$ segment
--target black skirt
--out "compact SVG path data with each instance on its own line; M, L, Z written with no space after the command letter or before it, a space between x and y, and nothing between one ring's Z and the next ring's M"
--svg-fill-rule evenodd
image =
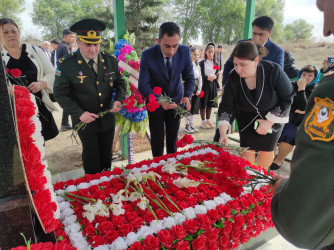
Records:
M237 115L236 118L238 124L240 139L240 147L247 147L251 150L260 151L273 151L276 147L279 138L282 132L284 124L280 124L276 123L274 124L272 129L272 133L267 133L266 135L262 135L258 134L254 128L255 122L258 119L262 119L259 117L255 119L256 114L252 113L248 113L242 112Z
M215 80L211 82L209 81L203 81L203 83L202 90L204 91L204 95L203 96L200 100L201 105L201 109L216 107L217 107L217 103L215 100L217 97L217 80Z

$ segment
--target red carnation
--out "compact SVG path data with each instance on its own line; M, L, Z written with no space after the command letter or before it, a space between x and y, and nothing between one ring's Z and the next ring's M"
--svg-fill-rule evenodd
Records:
M149 95L149 102L152 102L156 100L156 97L154 95L150 94Z
M173 238L169 230L162 230L157 233L157 237L162 245L163 245L167 248L171 248L173 242Z
M190 135L185 134L183 138L185 143L187 144L191 144L193 141L193 137Z
M117 237L118 239L119 234L118 234L117 230L112 230L108 231L104 236L104 240L105 238L106 243L112 243Z
M11 71L10 69L10 74L14 77L16 78L20 77L22 73L21 70L17 69L12 69Z
M216 65L214 66L213 67L214 70L218 70L219 68L220 67Z
M184 226L178 225L174 226L173 226L171 230L172 234L174 235L176 239L182 240L183 238L187 236L187 232L186 231L183 227Z
M157 101L153 101L148 103L147 104L147 110L150 112L154 112L158 107L159 109L159 102Z
M198 228L198 224L196 220L192 219L193 220L188 220L183 223L184 228L189 234L193 234L197 232L195 231L197 231L199 227Z
M185 241L183 240L175 244L175 247L174 245L175 250L190 250L190 248L188 244L188 241Z
M208 249L207 246L207 238L206 236L202 234L203 235L201 235L197 238L192 241L192 248L195 250L203 250Z
M202 89L201 92L199 96L199 98L202 98L204 95L204 91Z
M153 94L160 95L161 93L161 88L159 87L154 87L153 92Z
M9 73L9 69L7 67L6 69L6 73L8 74Z
M129 248L129 250L142 250L143 248L141 243L137 241L133 243Z
M144 249L153 250L158 250L160 248L160 244L158 239L155 237L151 235L148 235L143 242L143 247Z

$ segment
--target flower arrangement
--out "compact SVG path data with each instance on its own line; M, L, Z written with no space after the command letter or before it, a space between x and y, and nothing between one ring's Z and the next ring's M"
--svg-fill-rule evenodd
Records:
M126 97L123 103L123 107L121 111L116 115L116 125L120 124L123 128L123 134L130 131L134 131L138 134L141 129L142 133L142 136L144 136L146 131L146 126L148 119L145 102L137 89L140 64L140 61L138 57L136 52L132 48L131 44L124 39L120 39L118 43L115 44L114 49L114 54L117 58L119 62L120 68L121 73L122 73L126 83ZM127 34L124 36L129 39L129 35Z
M60 216L60 212L59 207L56 201L56 197L51 182L51 174L47 167L47 161L44 159L45 155L44 140L41 134L41 124L37 116L38 110L34 96L25 88L18 86L14 86L14 91L18 131L24 167L29 187L31 191L34 205L37 211L45 232L51 232L56 228L57 220Z
M265 184L258 184L253 192L248 186L250 176L244 167L248 166L266 175L266 170L251 165L242 159L225 151L221 148L213 145L206 145L192 148L173 154L161 156L148 161L144 161L94 175L86 175L79 179L56 183L54 187L56 191L61 210L61 223L56 231L57 236L68 242L78 249L88 249L92 247L97 249L234 249L273 225L271 220L270 205L272 194ZM105 211L105 206L109 207L109 213ZM201 169L206 171L197 171Z

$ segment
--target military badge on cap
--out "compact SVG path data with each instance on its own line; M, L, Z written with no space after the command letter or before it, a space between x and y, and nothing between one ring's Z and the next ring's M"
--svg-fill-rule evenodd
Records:
M86 43L92 44L96 44L101 43L102 39L102 33L105 29L106 28L105 24L100 21L96 19L84 19L80 21L79 21L71 26L70 29L71 31L76 33L78 39Z
M310 136L312 140L326 141L326 142L330 141L334 139L334 102L327 97L323 99L315 96L314 102L315 102L314 106L312 110L306 119L304 125L305 132Z

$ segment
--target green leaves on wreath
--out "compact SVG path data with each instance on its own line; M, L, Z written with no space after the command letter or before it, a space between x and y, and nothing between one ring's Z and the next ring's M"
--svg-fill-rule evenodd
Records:
M122 134L124 134L128 132L131 128L132 123L131 120L126 119L126 120L123 126Z

